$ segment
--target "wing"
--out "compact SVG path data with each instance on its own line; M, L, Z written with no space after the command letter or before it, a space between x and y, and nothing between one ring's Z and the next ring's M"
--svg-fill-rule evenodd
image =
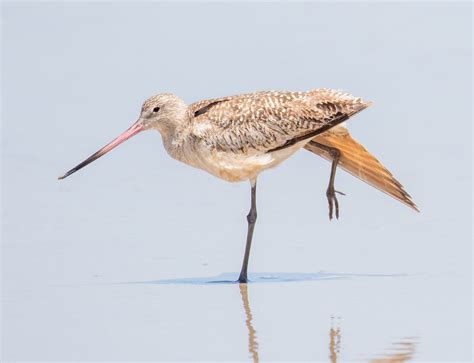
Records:
M319 135L312 140L328 146L337 148L341 153L338 166L363 181L387 194L413 209L419 211L417 207L403 187L385 166L362 145L353 138L352 138L347 129L339 128L332 129L337 132L330 132ZM330 161L332 160L331 156L325 151L314 146L309 142L304 147L308 150Z
M325 89L320 89L307 92L262 92L202 101L191 105L190 112L192 132L197 139L212 150L240 153L256 152L258 153L274 151L288 147L296 143L313 137L346 120L369 105L361 100L343 92Z

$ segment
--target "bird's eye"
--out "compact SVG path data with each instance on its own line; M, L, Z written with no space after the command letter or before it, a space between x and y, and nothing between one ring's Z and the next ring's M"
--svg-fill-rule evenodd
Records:
M159 111L160 109L160 107L156 107L153 109L153 113L154 111L155 113Z

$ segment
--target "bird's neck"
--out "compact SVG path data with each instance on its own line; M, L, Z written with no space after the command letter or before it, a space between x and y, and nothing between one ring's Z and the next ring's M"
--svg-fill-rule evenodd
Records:
M182 157L184 152L183 150L185 146L187 125L187 114L183 114L180 119L176 119L171 122L162 125L159 130L162 136L164 146L169 155L178 160L182 161Z

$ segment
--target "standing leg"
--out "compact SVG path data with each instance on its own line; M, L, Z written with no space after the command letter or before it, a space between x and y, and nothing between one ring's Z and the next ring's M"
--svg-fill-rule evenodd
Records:
M338 193L342 195L346 195L345 194L334 189L334 184L337 167L341 153L337 148L327 146L314 141L310 141L310 144L323 150L327 151L332 158L332 162L330 178L328 187L326 193L328 201L329 207L329 219L331 220L333 216L333 211L335 208L335 213L337 220L339 217L339 205L335 193Z
M247 216L248 226L246 245L243 263L238 281L241 283L247 283L248 279L247 278L247 270L250 251L252 239L255 223L257 218L256 201L256 179L251 181L251 208Z

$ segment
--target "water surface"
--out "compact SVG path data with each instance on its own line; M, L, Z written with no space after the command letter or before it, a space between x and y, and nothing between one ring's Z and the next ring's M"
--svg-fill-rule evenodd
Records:
M170 2L2 2L2 361L213 361L234 360L344 362L471 361L472 282L471 135L472 11L470 3L357 2L185 3ZM144 132L61 183L56 178L122 132L136 120L143 100L158 92L174 92L187 102L266 89L302 91L320 87L344 89L375 104L349 121L350 132L383 162L406 188L422 211L418 214L341 171L336 174L336 188L347 194L339 197L340 219L329 222L325 190L330 170L329 163L304 150L258 179L258 215L249 267L251 282L247 287L235 283L244 249L250 185L226 183L167 157L157 132Z

